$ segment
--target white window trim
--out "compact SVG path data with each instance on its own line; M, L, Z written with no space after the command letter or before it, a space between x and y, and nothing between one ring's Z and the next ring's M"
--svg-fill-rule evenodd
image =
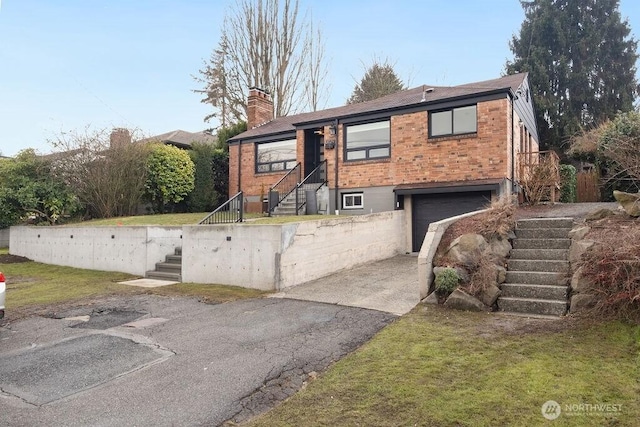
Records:
M343 193L342 196L342 208L343 210L347 210L364 209L364 194L361 192L357 192L355 193ZM357 205L347 206L346 202L348 198L354 198L357 196L361 197L360 198L361 204Z

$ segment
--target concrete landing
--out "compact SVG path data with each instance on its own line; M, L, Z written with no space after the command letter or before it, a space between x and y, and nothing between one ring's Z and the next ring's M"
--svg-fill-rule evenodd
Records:
M117 283L130 286L135 286L148 288L152 288L170 285L172 285L180 282L173 281L161 280L145 278L131 280Z
M346 306L370 309L400 315L406 314L420 302L417 266L417 257L409 255L401 255L392 258L367 264L333 274L329 276L283 290L270 296L274 298L285 298L328 303Z

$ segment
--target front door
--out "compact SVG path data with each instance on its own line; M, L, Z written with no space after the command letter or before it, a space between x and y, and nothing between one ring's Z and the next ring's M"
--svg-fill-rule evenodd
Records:
M309 129L305 131L303 176L305 177L313 171L319 165L324 161L324 136L320 133L322 129ZM322 170L320 176L323 181L326 180L326 171Z

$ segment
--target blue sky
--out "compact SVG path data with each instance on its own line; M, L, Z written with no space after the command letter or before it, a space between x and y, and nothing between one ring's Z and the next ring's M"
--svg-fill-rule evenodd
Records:
M0 154L10 156L25 148L32 147L44 154L53 150L48 141L64 131L118 127L138 128L147 136L179 129L195 132L217 124L202 122L210 110L191 89L199 88L193 78L218 41L220 27L225 11L235 0L0 0ZM323 28L327 55L330 59L328 80L331 86L327 107L342 105L374 56L392 60L399 76L413 86L424 84L453 85L499 77L510 54L508 43L511 36L519 30L524 15L518 0L341 0L300 0L302 7L311 11L314 21ZM622 0L620 7L623 17L627 17L636 39L640 33L640 1Z

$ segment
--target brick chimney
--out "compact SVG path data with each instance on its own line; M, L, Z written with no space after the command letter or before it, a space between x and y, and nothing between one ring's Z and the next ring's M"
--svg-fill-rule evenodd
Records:
M125 128L114 128L110 135L110 148L119 147L128 144L132 142L131 135L129 130Z
M249 93L247 105L247 129L251 129L257 127L274 119L273 102L269 93L257 87L249 87Z

